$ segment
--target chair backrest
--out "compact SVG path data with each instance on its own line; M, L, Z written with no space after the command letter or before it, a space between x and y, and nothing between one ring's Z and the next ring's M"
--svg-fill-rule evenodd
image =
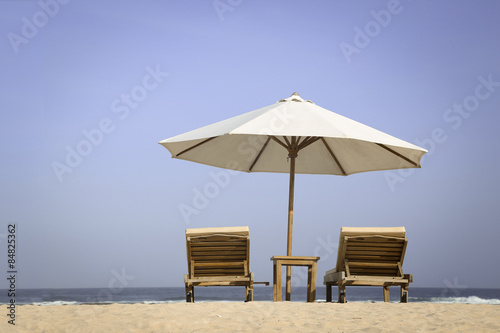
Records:
M186 229L186 236L188 272L190 278L203 277L232 276L248 276L250 273L250 265L249 254L250 250L249 227L243 227L202 228L192 229Z
M404 227L376 228L365 228L343 227L341 229L336 270L337 272L346 270L345 262L347 261L349 268L348 275L387 276L395 277L398 276L403 276L402 267L407 244L407 240Z

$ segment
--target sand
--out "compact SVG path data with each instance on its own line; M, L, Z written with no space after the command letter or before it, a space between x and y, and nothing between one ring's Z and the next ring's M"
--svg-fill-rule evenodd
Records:
M24 305L16 307L15 327L8 323L8 317L3 314L0 326L0 332L237 332L500 332L500 305L492 305L413 303L354 303L340 304L336 303L260 302L238 303L212 302L207 303L136 304L86 305L54 305L46 306Z

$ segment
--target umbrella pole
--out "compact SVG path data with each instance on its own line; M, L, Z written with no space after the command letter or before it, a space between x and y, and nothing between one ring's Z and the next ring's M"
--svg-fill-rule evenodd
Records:
M289 199L288 227L287 246L287 256L292 256L292 240L293 218L294 189L295 169L295 160L297 155L290 153L289 158L290 156L290 176ZM286 300L289 301L291 300L291 266L286 266Z

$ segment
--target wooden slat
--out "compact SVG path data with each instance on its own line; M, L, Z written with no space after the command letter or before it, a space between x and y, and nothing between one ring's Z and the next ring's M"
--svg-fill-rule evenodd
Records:
M245 264L242 262L195 262L194 265L195 265L195 269L199 267L204 267L208 266L213 267L226 267L241 266L241 267Z
M192 255L192 259L201 260L205 260L211 256L221 258L236 258L235 261L242 261L246 259L246 255L245 254L237 253L233 253L229 251L225 252L217 252L201 253L196 255ZM398 261L400 260L395 260Z
M237 246L238 247L232 246L227 246L225 247L191 247L191 252L196 253L200 253L214 251L237 251L246 252L246 248L245 247Z
M404 244L402 243L392 243L372 242L348 242L348 247L352 246L357 247L357 246L362 247L378 247L395 248L400 249L402 248Z
M361 272L365 272L367 273L362 275L369 275L368 272L375 274L382 274L388 276L398 276L398 270L393 268L387 268L379 267L381 268L370 267L372 268L354 267L350 266L350 275L361 274Z
M241 235L249 235L249 230L248 226L239 226L237 227L225 227L203 228L196 228L186 229L186 236L208 236L221 234L234 235L234 234Z
M212 256L217 256L221 257L222 256L226 256L228 257L233 256L239 258L244 258L245 260L246 255L246 251L211 251L203 252L199 251L201 252L192 252L192 257L203 258L203 257Z
M208 276L231 275L235 275L244 276L244 271L240 269L210 269L206 270L202 269L196 269L195 272L195 276Z
M229 247L227 248L223 248L213 249L215 248L207 249L203 249L199 248L195 249L191 248L191 253L197 255L205 253L214 253L225 252L229 253L233 252L239 254L245 254L246 250L243 248L233 248Z
M208 263L201 263L195 264L195 270L201 270L199 269L206 270L219 268L217 269L238 269L243 270L244 265L225 265L225 263L221 263L220 265L210 265L214 263L206 262Z
M240 261L240 262L244 260L245 258L241 256L236 256L224 255L218 256L220 255L211 255L207 256L200 256L195 258L197 262L198 261Z
M393 246L392 246L385 244L376 244L370 243L362 244L356 243L358 244L349 244L346 246L346 250L352 249L361 250L369 250L367 249L378 251L383 250L381 251L386 251L401 252L403 248L403 245Z
M194 254L206 253L215 252L213 253L222 252L229 252L242 253L246 253L246 252L245 248L237 247L239 248L229 247L224 248L224 247L215 248L211 247L213 248L191 248L191 253Z
M201 280L199 281L193 280L189 280L189 283L194 286L246 286L250 285L248 280L239 282L237 281L229 281L225 282L221 281L217 281L209 282L211 281L206 282Z
M227 263L238 262L241 264L239 265L244 265L243 260L225 259L219 259L221 260L215 259L208 259L206 260L196 260L196 263L207 263L214 262Z
M384 267L389 268L393 268L393 269L398 267L398 264L396 263L384 263L364 262L354 262L350 260L349 263L349 264L351 268L356 267L380 267L380 268Z
M190 243L192 247L197 247L216 246L226 246L229 244L232 246L246 246L247 242L247 240L243 241L228 242L214 241L208 241L208 240L204 242L192 242Z
M247 239L241 240L221 240L208 239L200 241L200 240L190 242L191 244L196 245L201 245L213 243L226 244L240 244L242 245L247 244L245 243L249 241Z
M366 261L385 262L398 262L400 261L398 256L379 256L367 255L361 256L357 255L359 256L346 256L347 259L354 261Z
M356 257L352 258L350 257L345 257L352 262L364 262L368 261L384 263L394 263L398 262L398 258L394 258L393 260L383 260L383 258L378 257L374 257L367 256L363 257Z
M351 256L360 255L364 255L369 254L375 256L394 256L395 253L390 251L353 251L348 249L346 252L346 256L353 255Z
M350 276L347 276L351 278L360 276L364 275L374 277L378 277L382 279L390 279L393 277L397 277L397 275L389 275L385 273L367 272L352 272Z
M195 277L206 277L210 276L214 277L221 276L236 276L234 275L241 276L245 276L243 271L212 271L210 272L197 272L195 273Z
M404 227L341 227L341 235L344 236L354 237L357 236L380 235L386 237L405 237L405 233L406 231Z
M356 276L352 276L346 277L343 279L347 280L351 280L351 281L355 280L364 281L362 280L374 281L391 283L398 282L404 282L408 283L408 279L398 277L374 276L358 275Z
M224 266L210 265L198 266L200 265L195 265L195 272L199 272L222 271L231 271L229 270L238 271L243 271L243 266Z
M214 262L215 260L213 259L206 259L194 258L196 262ZM234 262L235 260L233 259L227 259L223 258L219 260L216 259L216 261L223 262ZM237 261L241 262L243 266L243 261L245 261L241 258L238 258L238 260L235 261Z
M189 242L201 242L205 241L220 242L225 242L229 241L234 242L239 242L248 241L249 237L247 236L234 236L212 235L213 236L208 236L188 237L190 238Z
M227 268L212 268L209 267L205 268L195 268L195 275L244 275L244 271L245 270L236 268L231 269Z
M348 242L351 243L371 243L378 244L376 243L389 244L398 244L402 243L402 239L388 239L380 237L381 238L375 238L371 237L369 238L348 238Z
M375 270L375 269L392 271L396 272L398 271L398 267L396 266L374 266L376 265L368 266L357 266L355 263L349 262L349 266L351 270L363 270L361 269L368 270Z
M246 251L244 250L224 249L220 250L204 251L199 250L195 251L191 251L192 255L198 256L209 255L229 255L246 256Z
M207 263L214 262L227 263L236 262L240 262L241 265L245 265L243 264L243 260L225 259L219 259L221 260L215 259L208 259L204 260L195 260L196 263Z
M247 241L248 243L248 239L242 239L244 240L239 239L235 240L225 239L221 240L211 239L205 239L203 240L198 240L190 242L191 244L196 245L201 245L213 243L226 244L246 244Z
M225 246L216 246L196 247L191 247L191 251L193 252L197 252L204 251L204 252L209 251L233 251L231 250L238 251L246 251L245 246L240 246L229 245Z
M193 243L198 243L207 241L218 242L238 242L248 240L248 238L246 237L233 237L217 236L214 236L210 237L201 237L193 238L189 241Z
M195 266L195 274L198 273L203 272L207 273L214 272L222 272L227 271L225 272L232 271L239 272L243 272L243 266L236 266L231 267L219 266Z

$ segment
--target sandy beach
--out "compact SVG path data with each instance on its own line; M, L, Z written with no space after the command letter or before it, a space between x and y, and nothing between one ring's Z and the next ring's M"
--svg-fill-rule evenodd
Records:
M83 305L55 305L45 306L25 305L16 307L16 323L15 327L7 322L8 318L4 315L0 327L0 332L237 332L405 332L500 332L500 306L495 305L413 303L404 304L394 303L357 303L340 304L334 303L260 302L238 303L212 302L210 303L139 304Z

